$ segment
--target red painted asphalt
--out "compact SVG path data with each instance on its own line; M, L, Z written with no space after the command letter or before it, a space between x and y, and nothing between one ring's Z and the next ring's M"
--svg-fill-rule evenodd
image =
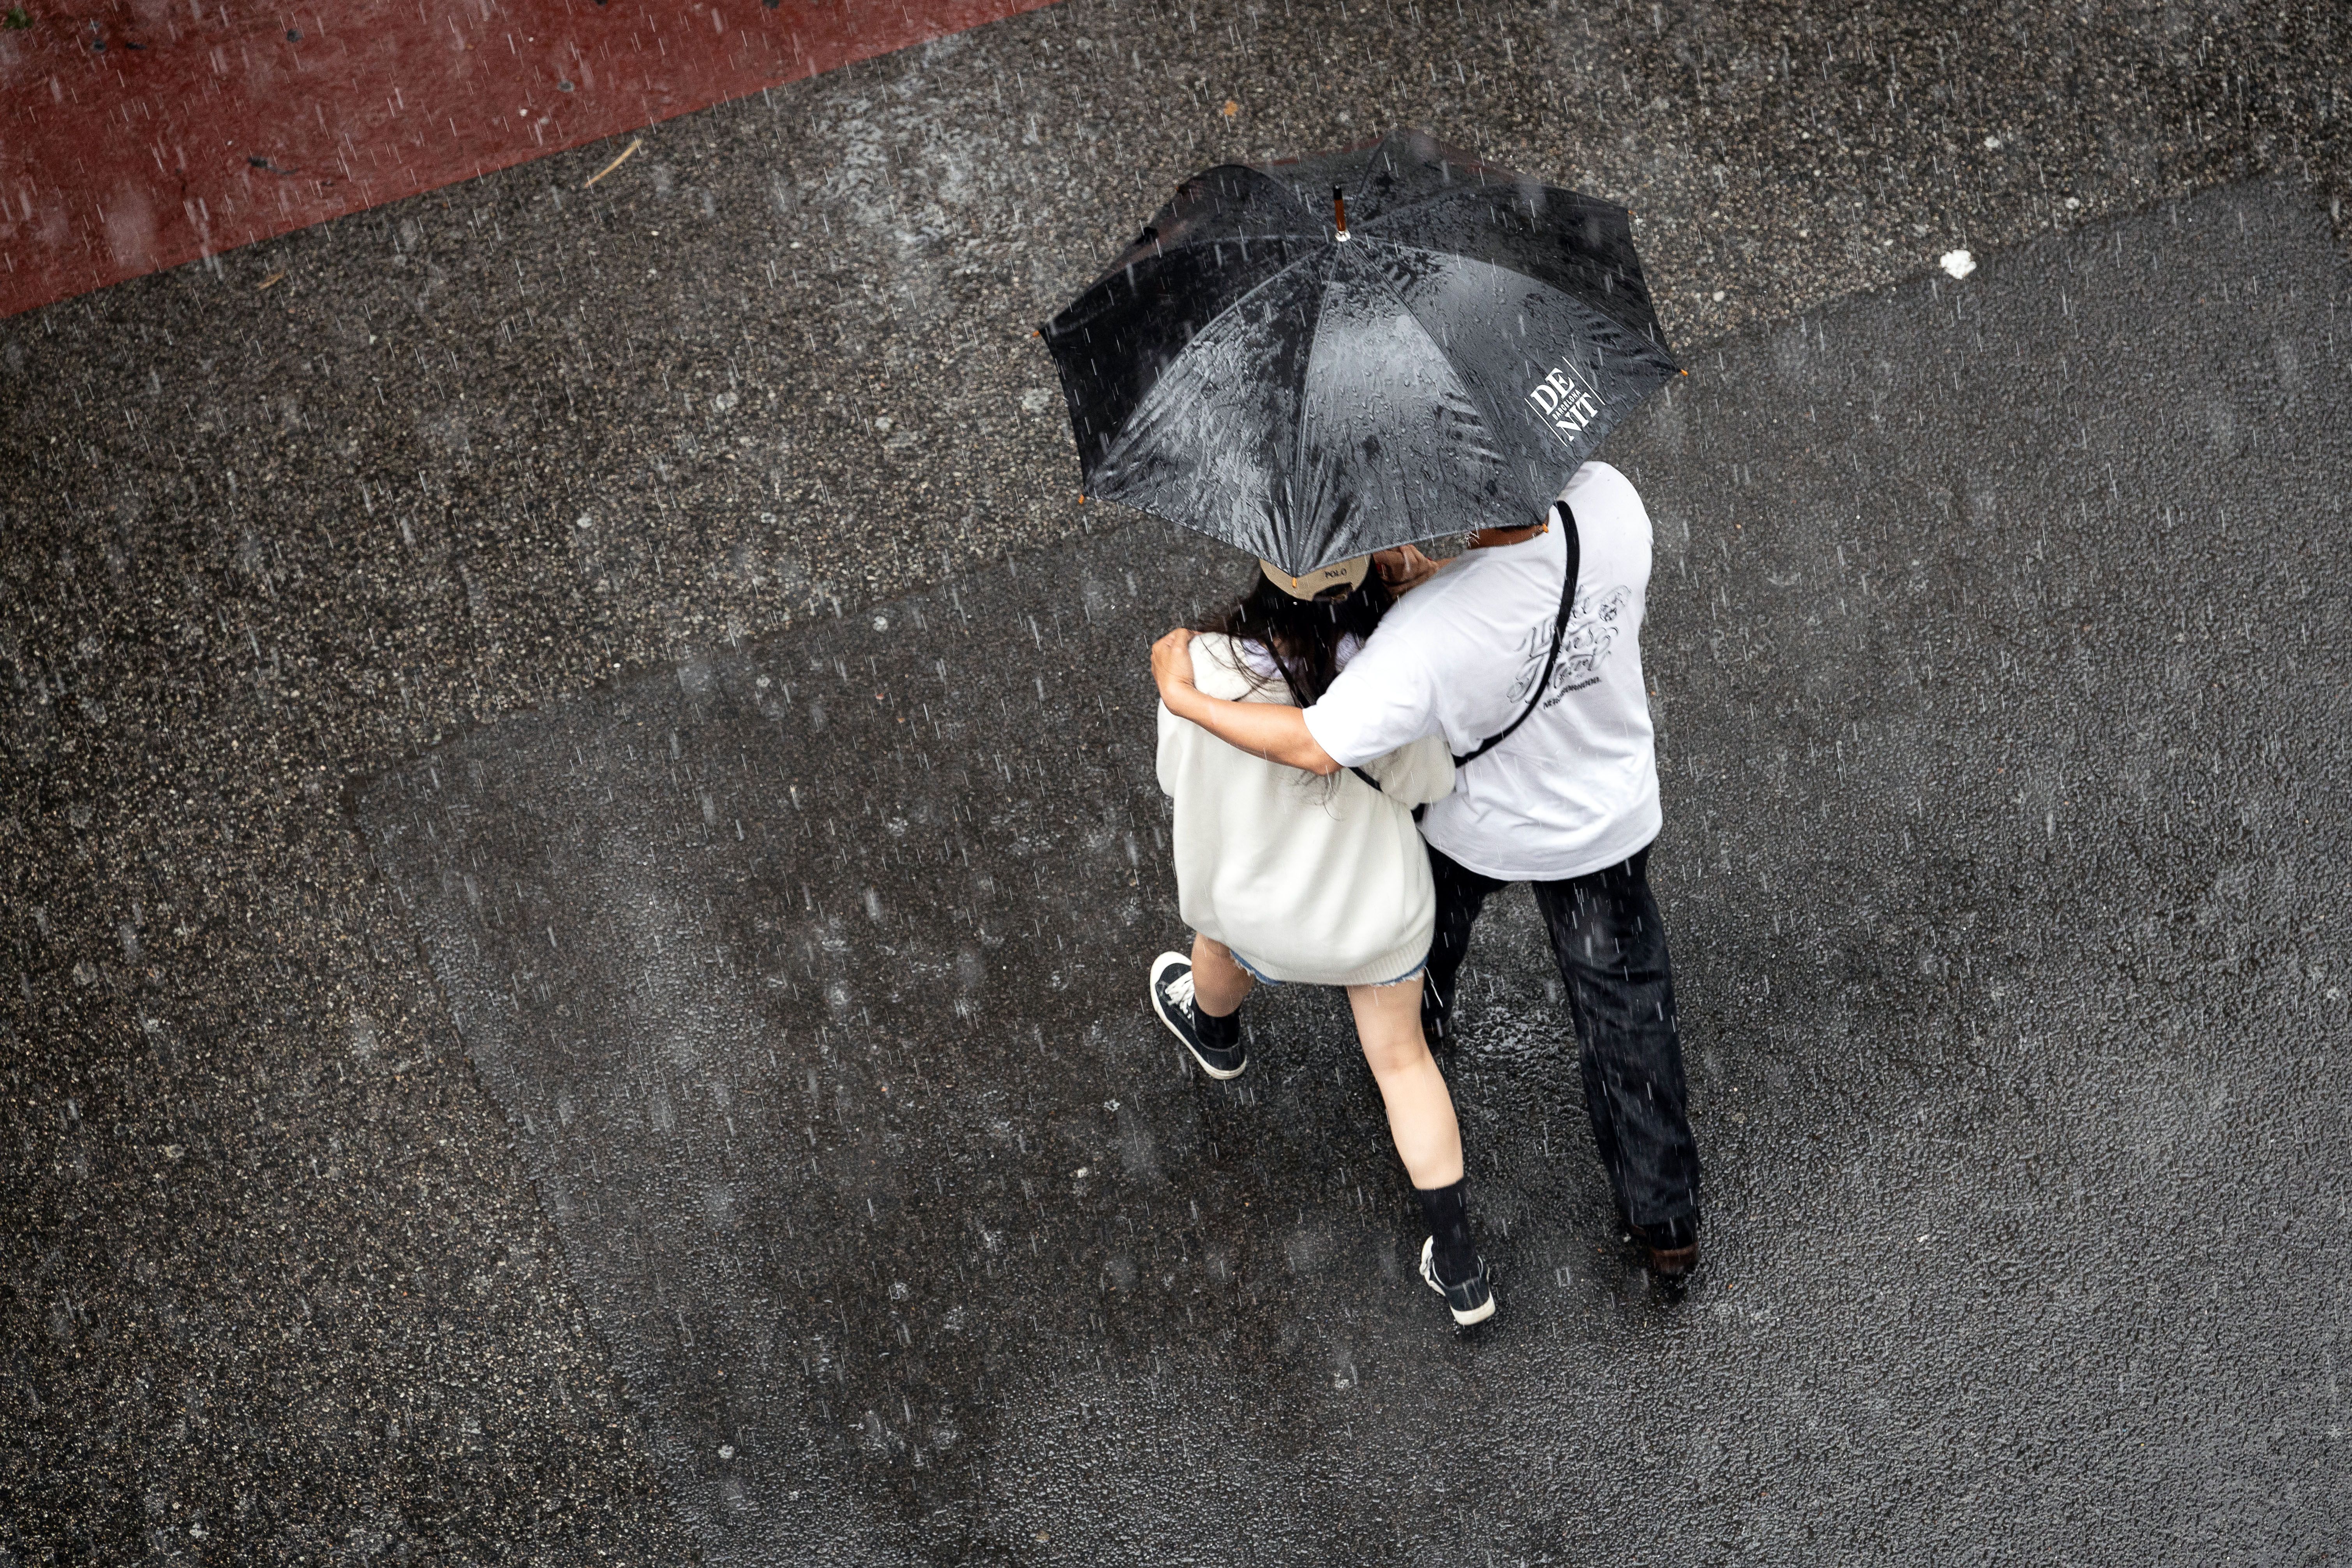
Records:
M83 0L68 5L0 0L0 317L607 136L1051 3L1047 0L685 0L667 5L628 0L383 0L267 7L212 0Z

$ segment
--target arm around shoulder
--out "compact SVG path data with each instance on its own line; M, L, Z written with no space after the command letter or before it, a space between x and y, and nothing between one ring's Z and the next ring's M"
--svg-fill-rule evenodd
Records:
M1307 728L1302 711L1284 703L1232 701L1206 695L1196 685L1189 646L1194 634L1181 629L1166 635L1152 649L1152 668L1162 702L1171 714L1200 726L1226 743L1279 763L1322 775L1337 772L1340 765L1325 752Z

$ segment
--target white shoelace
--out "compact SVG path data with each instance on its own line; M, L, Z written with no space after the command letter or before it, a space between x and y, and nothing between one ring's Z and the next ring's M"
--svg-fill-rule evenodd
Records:
M1170 998L1178 1007L1189 1010L1194 1009L1194 987L1192 973L1188 968L1184 973L1168 984L1167 992Z

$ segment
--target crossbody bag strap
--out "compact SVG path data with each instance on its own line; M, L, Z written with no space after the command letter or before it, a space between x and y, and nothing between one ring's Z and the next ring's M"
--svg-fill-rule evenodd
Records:
M1563 502L1555 502L1554 509L1559 515L1564 532L1564 575L1549 650L1542 672L1531 691L1528 705L1506 729L1486 740L1470 752L1452 758L1454 767L1460 769L1489 752L1511 735L1532 715L1549 689L1551 675L1555 669L1572 609L1580 565L1580 540L1572 510Z

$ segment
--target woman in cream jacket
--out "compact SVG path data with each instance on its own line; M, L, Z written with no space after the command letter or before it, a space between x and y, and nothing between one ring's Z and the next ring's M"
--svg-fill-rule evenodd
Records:
M1346 987L1362 1048L1383 1099L1392 1137L1433 1230L1421 1258L1422 1274L1462 1325L1485 1321L1496 1309L1486 1268L1470 1239L1459 1130L1446 1085L1422 1034L1420 990L1434 923L1434 886L1412 809L1451 791L1454 768L1442 737L1425 737L1358 769L1318 778L1234 748L1163 706L1159 710L1158 780L1173 803L1173 850L1181 915L1196 934L1190 953L1162 952L1151 966L1150 994L1155 1011L1206 1074L1234 1079L1248 1065L1237 1012L1255 984L1302 983ZM1255 587L1229 614L1168 639L1190 657L1195 685L1207 697L1310 707L1394 601L1365 556L1295 578L1265 562Z

